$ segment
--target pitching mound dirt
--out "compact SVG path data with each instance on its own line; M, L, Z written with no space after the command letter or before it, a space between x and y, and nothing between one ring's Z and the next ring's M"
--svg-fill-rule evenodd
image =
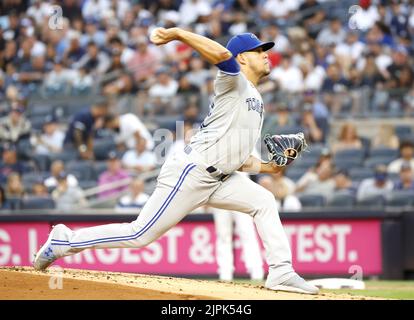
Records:
M219 282L221 281L198 280L170 277L121 273L67 269L63 271L52 268L44 272L39 272L30 267L24 268L0 268L0 300L13 299L17 300L28 299L40 299L44 300L55 299L73 299L84 300L95 299L150 300L154 299L161 300L221 299L242 300L250 300L254 299L265 300L302 300L306 299L353 300L368 299L364 297L324 293L315 296L309 295L270 291L260 286Z

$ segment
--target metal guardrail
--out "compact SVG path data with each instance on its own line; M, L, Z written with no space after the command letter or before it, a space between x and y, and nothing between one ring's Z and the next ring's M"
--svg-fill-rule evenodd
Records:
M5 221L99 221L115 221L126 222L135 220L139 213L138 209L136 214L117 212L113 209L88 209L84 208L75 210L59 210L55 209L49 210L39 210L33 209L12 211L8 210L0 211L0 222ZM359 219L363 220L368 219L397 219L406 214L414 215L414 211L400 208L386 209L354 208L356 209L330 208L317 208L311 209L307 208L297 212L288 212L284 211L280 212L281 220L316 220L339 219ZM212 214L206 213L190 213L184 219L184 221L209 221L213 219Z
M96 196L103 192L107 191L111 191L119 188L120 187L124 187L129 185L133 180L138 178L143 180L145 182L154 178L157 177L160 171L160 167L151 171L142 173L134 177L130 177L116 181L104 184L84 190L84 194L86 198L94 198L89 200L85 206L79 206L79 208L93 208L109 202L113 203L112 202L117 200L127 192L121 192L111 196L101 199Z

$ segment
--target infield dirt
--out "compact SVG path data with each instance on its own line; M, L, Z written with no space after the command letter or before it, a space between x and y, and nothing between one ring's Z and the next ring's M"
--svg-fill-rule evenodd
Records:
M246 284L227 283L213 280L198 280L182 278L135 274L69 269L61 270L52 268L44 272L40 272L28 267L14 267L10 268L0 268L0 300L53 300L57 299L66 300L99 300L103 299L118 300L190 300L194 299L213 300L229 299L234 300L365 300L372 298L344 294L322 293L316 296L310 295L270 291L261 286Z

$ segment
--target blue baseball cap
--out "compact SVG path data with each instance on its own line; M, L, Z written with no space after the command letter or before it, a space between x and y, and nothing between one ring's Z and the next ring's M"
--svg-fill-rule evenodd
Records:
M262 47L265 52L270 49L276 44L273 42L261 42L257 37L257 36L252 33L243 33L232 37L228 42L226 47L233 55L235 58L239 54L244 52L253 50Z

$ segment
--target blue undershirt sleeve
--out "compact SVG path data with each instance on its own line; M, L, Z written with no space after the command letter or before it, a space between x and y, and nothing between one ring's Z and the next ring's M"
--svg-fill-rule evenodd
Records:
M238 75L240 71L240 67L238 63L234 57L231 57L231 58L227 60L217 64L216 65L221 71L227 74L232 75Z

